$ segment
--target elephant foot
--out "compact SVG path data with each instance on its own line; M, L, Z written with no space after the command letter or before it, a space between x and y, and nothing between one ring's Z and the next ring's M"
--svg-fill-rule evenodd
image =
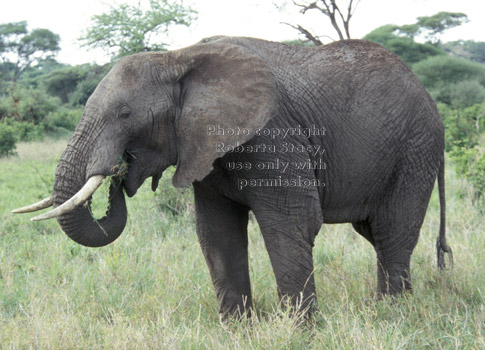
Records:
M406 291L407 292L411 292L412 288L409 271L409 264L385 264L378 262L378 275L377 298L381 299L385 296L392 296L399 295Z

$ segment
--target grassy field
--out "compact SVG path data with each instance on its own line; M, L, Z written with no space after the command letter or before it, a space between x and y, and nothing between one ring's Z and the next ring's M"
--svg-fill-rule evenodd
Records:
M436 266L435 244L439 223L439 206L435 192L412 261L414 293L404 297L375 303L376 266L374 250L348 225L324 226L317 238L314 251L316 284L320 310L313 323L301 324L299 319L291 318L278 304L275 281L259 230L252 219L250 227L250 270L257 318L227 327L219 322L218 309L208 271L196 239L193 214L190 208L176 211L164 201L174 198L177 192L165 185L171 179L164 179L155 195L145 185L134 198L128 200L129 219L125 231L119 239L109 246L97 249L81 247L63 235L55 221L33 223L28 220L32 215L15 216L9 213L12 209L50 196L56 164L66 142L61 140L18 145L17 156L0 160L0 349L461 349L485 349L485 216L473 203L470 187L455 176L452 167L447 170L447 222L449 242L454 251L455 267L452 271L439 272ZM102 202L95 212L103 213Z

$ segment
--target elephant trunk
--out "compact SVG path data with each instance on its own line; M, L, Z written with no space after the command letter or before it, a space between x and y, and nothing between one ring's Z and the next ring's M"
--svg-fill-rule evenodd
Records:
M114 241L121 233L126 225L127 213L126 205L121 181L117 181L110 184L109 197L109 206L106 215L100 219L96 219L92 216L89 199L84 205L78 206L71 211L60 216L57 219L63 231L73 240L82 245L92 247L100 247L108 244ZM52 199L55 207L59 206L75 195L85 185L85 181L86 166L77 162L81 157L73 156L80 153L73 151L73 147L68 147L62 156L56 172Z

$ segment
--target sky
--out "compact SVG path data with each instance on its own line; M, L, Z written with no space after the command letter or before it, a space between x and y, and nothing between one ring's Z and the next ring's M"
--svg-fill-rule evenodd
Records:
M291 0L184 0L184 4L192 6L198 13L198 20L189 28L178 27L171 30L168 39L169 49L175 49L191 45L206 37L217 35L250 36L276 41L297 39L299 35L296 31L282 22L299 24L316 32L321 35L327 35L335 39L336 35L329 22L320 15L299 15L291 5ZM101 64L109 61L110 57L100 49L94 50L80 46L77 39L81 36L89 25L92 16L106 12L110 5L115 6L120 3L147 4L147 0L3 0L0 4L0 23L5 23L27 20L30 29L39 28L46 28L61 36L61 50L57 57L58 61L69 64L96 63ZM414 23L419 16L429 16L442 11L467 13L470 22L451 30L442 37L443 42L461 39L468 40L485 41L485 0L361 0L352 20L350 29L352 38L360 38L374 29L385 24L395 24L399 25ZM274 3L284 3L288 4L282 9L277 9Z

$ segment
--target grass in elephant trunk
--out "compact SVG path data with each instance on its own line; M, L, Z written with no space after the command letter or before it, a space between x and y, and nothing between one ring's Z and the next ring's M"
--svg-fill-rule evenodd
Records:
M315 274L319 305L315 323L303 326L279 306L274 279L262 238L254 219L249 220L250 270L257 317L250 323L242 322L229 328L220 324L214 292L204 260L196 238L190 190L180 192L170 187L171 169L163 177L156 193L151 192L149 181L141 187L136 196L127 200L129 218L125 233L111 245L99 249L85 248L73 242L62 233L55 220L33 224L24 217L11 215L9 210L50 195L56 165L66 141L44 143L18 145L18 156L0 160L0 332L0 343L4 348L79 349L187 349L418 349L422 348L481 349L485 347L484 310L485 218L471 202L467 183L456 177L452 168L447 169L447 227L456 262L454 271L439 272L436 266L434 242L439 227L439 208L436 192L432 198L419 242L412 259L414 293L405 297L375 303L371 301L375 288L375 257L372 248L347 225L324 226L317 239L314 250ZM105 213L107 182L93 200L93 210Z
M112 169L113 173L112 175L107 177L93 195L90 204L91 215L96 219L100 219L106 215L109 205L109 188L112 183L119 183L124 177L128 171L128 163L124 156L117 165Z
M92 216L96 219L100 219L106 215L106 212L109 205L109 188L111 179L105 180L103 183L96 191L93 195L91 201L91 212Z

